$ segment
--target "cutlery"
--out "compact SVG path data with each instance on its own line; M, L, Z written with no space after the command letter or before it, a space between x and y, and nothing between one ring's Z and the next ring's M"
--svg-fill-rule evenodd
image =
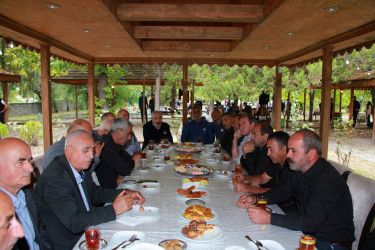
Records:
M137 238L136 238L132 240L128 240L131 242L129 243L128 243L122 246L122 248L125 248L133 243L138 240L141 240Z
M261 247L267 250L270 250L268 248L264 247L262 243L260 241L256 240L256 244Z
M250 241L252 242L257 246L258 250L261 250L260 246L253 240L249 237L251 236L246 235L245 237Z
M122 242L114 248L112 248L112 250L116 250L117 249L126 242L128 241L132 241L133 239L133 242L136 238L137 237L136 234L133 234L130 239L126 240Z

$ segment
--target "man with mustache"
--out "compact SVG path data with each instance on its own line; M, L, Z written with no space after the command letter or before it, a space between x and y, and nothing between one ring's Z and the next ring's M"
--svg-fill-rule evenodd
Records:
M9 250L13 248L17 241L19 239L24 237L24 232L22 226L16 218L15 211L11 198L7 194L0 190L0 249L5 250Z
M65 143L65 149L64 154L56 158L51 162L50 167L46 169L39 178L35 187L34 194L42 220L46 224L48 232L53 241L54 249L72 249L84 232L85 228L90 225L95 225L117 219L116 216L132 208L133 204L142 204L144 200L143 196L138 192L127 190L106 189L98 186L93 182L90 172L89 167L94 156L94 142L91 134L84 130L77 130L68 134ZM103 205L106 203L113 203L109 205Z
M163 122L162 121L162 113L159 111L154 111L152 114L151 121L147 122L143 127L143 132L144 140L143 144L142 149L145 149L149 143L150 140L152 140L156 143L160 143L162 139L167 139L170 141L168 142L173 142L173 138L170 131L170 127L167 123Z
M211 144L213 143L215 138L213 133L212 128L208 121L203 117L202 116L202 112L201 107L199 104L195 104L192 108L192 120L191 120L184 124L182 131L181 140L181 142L198 142L196 141L201 142L197 139L200 139L203 144Z
M298 131L289 139L287 159L290 169L296 171L287 181L282 183L279 187L271 189L261 195L268 197L268 204L272 204L284 202L293 197L295 200L296 210L284 211L286 215L276 214L272 214L259 207L251 207L256 201L256 196L241 196L238 202L238 206L242 208L246 208L251 221L258 224L271 224L287 228L293 230L299 230L306 234L313 235L316 239L316 249L350 249L354 239L353 206L350 191L345 181L335 168L321 156L321 142L319 137L313 130L303 129Z
M221 118L223 127L224 129L224 134L220 142L221 147L224 149L232 156L232 150L231 152L232 147L232 143L234 136L234 132L233 123L234 117L232 113L228 112L227 112L223 114Z
M17 217L21 223L25 234L25 236L18 241L16 245L17 249L52 249L52 243L44 225L40 219L36 204L32 194L32 190L24 187L30 184L31 173L35 170L31 164L32 156L30 147L23 141L17 138L7 138L0 141L0 189L10 197L13 203Z

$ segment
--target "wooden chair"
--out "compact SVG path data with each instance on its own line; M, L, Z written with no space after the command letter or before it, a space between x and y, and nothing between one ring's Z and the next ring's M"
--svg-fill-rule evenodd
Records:
M34 189L36 183L42 171L43 171L42 168L43 155L42 155L34 158L31 163L34 168L34 170L31 175L31 181L29 185L27 186L30 187L32 189Z

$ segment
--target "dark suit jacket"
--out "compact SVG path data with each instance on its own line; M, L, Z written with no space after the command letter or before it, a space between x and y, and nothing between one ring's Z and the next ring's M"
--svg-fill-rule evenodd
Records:
M152 121L148 121L143 127L143 132L144 140L143 144L142 149L145 149L147 145L148 145L150 140L154 140L155 143L160 143L161 139L168 138L169 142L173 142L173 138L170 131L170 126L166 123L162 122L161 126L159 130L155 128L155 127L152 123Z
M53 249L53 246L52 241L48 234L45 226L42 222L40 218L34 198L32 192L32 190L27 188L28 189L23 189L25 195L27 207L32 221L35 233L36 241L38 243L41 250L52 249ZM17 249L21 250L25 249L29 249L29 246L27 242L25 237L19 239L13 249Z
M47 228L47 230L53 241L54 249L72 249L83 233L85 228L90 225L94 225L117 219L112 205L106 206L101 206L107 202L113 202L114 198L123 190L112 190L101 188L93 183L90 170L85 170L85 177L82 184L91 211L86 211L86 209L73 173L67 160L64 154L54 159L51 163L52 167L47 168L38 179L34 192L35 199L39 210L40 215Z

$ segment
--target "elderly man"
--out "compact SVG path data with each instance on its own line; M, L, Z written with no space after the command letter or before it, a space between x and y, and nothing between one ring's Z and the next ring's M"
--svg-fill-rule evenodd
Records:
M41 217L53 241L54 249L72 249L83 233L85 228L90 225L94 225L117 219L115 216L131 209L137 198L139 205L143 203L144 199L140 193L132 191L105 189L98 186L93 183L90 172L88 169L94 156L94 142L91 134L84 130L77 130L68 134L66 139L64 155L56 158L51 162L51 166L39 177L35 188L34 193ZM102 206L106 203L112 203L112 205Z
M245 193L258 194L263 193L271 189L271 187L275 187L279 186L281 182L289 176L291 171L286 160L287 156L289 135L285 132L281 131L279 131L270 134L267 139L267 149L266 156L263 154L262 158L257 160L261 163L265 161L264 157L266 157L271 161L273 165L267 169L264 173L257 175L251 175L245 176L241 174L237 174L234 178L234 183L235 190L239 193ZM243 183L245 179L252 184L261 185L261 187L249 185ZM257 126L262 124L262 123L255 125L254 129L253 134L257 134L258 130ZM266 165L270 165L267 160Z
M192 116L193 119L184 124L182 131L181 140L181 142L195 142L199 139L205 144L212 144L214 141L214 135L211 127L208 121L203 117L202 116L202 112L201 108L198 104L194 104L192 111L193 115Z
M103 142L107 145L104 148L100 157L101 161L99 165L96 170L96 173L101 187L107 188L114 189L118 186L118 177L121 181L124 176L130 175L131 171L134 167L136 162L140 162L140 155L134 155L132 158L125 150L123 146L131 139L132 129L132 124L127 120L123 118L118 118L113 121L111 130L109 134L103 136Z
M0 249L5 250L9 250L13 248L16 244L17 240L24 237L24 233L23 229L21 225L17 219L15 214L15 210L11 198L7 194L0 190Z
M134 133L132 131L131 136L131 140L128 140L127 144L125 145L124 146L126 151L132 156L136 153L141 151L141 148L138 140ZM119 118L123 118L129 121L130 116L128 111L124 109L122 109L118 111L118 113L117 117Z
M232 148L232 144L234 136L234 132L233 123L234 117L232 113L228 112L227 112L222 115L221 119L224 130L224 133L222 138L221 139L220 143L222 148L225 149L231 156L232 152L231 150Z
M31 150L27 144L21 140L16 138L7 138L0 141L0 189L8 195L11 199L15 208L17 217L21 223L25 233L25 237L16 242L19 249L52 249L52 244L47 232L39 217L37 208L32 193L32 189L23 188L30 184L30 178L33 171L33 166L29 163L32 159Z
M43 171L47 168L54 158L55 158L63 154L64 154L64 148L66 137L62 137L59 141L56 142L48 148L43 157L43 160L42 165ZM91 124L87 121L83 119L76 119L76 120L72 122L71 126L68 128L67 133L69 133L79 129L83 129L92 134L93 130ZM102 149L104 145L99 142L95 143L95 153L94 162L92 168L94 170L99 163L99 157L101 153Z
M154 111L152 114L151 121L150 121L143 126L143 132L144 140L143 144L142 149L146 148L150 140L154 140L155 143L159 143L162 139L166 138L167 139L171 142L173 142L173 138L170 131L170 126L166 123L162 122L162 113L159 111Z
M239 130L235 131L231 149L233 161L238 165L242 164L241 163L241 159L243 155L243 148L244 144L250 141L251 137L251 132L253 131L256 121L255 117L254 117L249 114L245 113L240 116L239 121Z
M97 141L101 141L103 135L108 134L112 126L113 120L114 119L108 119L101 121L101 123L98 129L99 130L94 131L93 133L93 137L95 142Z
M211 117L213 121L213 122L210 123L212 127L212 130L215 136L216 140L216 141L220 141L224 135L224 128L222 122L220 110L216 109L211 113Z
M287 160L291 169L297 172L280 185L278 188L274 188L262 194L268 198L268 203L273 204L286 201L292 197L295 199L297 210L285 211L285 215L277 214L272 214L259 207L247 207L255 203L256 197L252 196L241 196L238 202L238 206L243 208L246 207L251 221L258 224L271 224L287 228L293 230L300 230L304 233L313 235L316 239L316 243L315 247L318 249L351 249L351 245L354 240L353 209L351 195L348 187L343 178L331 164L321 157L321 142L319 137L314 131L303 129L298 131L290 138L288 143L289 149L287 156Z

